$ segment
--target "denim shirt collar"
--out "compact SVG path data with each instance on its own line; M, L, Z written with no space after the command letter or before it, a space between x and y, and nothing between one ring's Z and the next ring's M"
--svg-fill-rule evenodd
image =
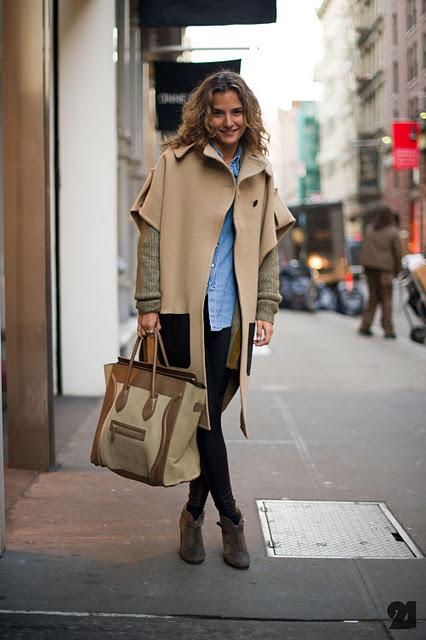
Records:
M237 177L239 173L240 167L241 158L242 150L242 146L243 145L239 144L236 152L230 163L230 168L233 174ZM219 148L210 140L210 144L220 156L223 160L223 155Z

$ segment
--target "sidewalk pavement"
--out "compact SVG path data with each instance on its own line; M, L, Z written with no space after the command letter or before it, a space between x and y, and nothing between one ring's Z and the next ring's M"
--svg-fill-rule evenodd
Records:
M201 565L191 566L180 560L178 520L189 487L154 488L127 480L89 463L90 448L100 405L87 416L60 455L60 471L40 475L9 513L7 551L0 563L0 637L5 638L127 638L263 638L293 640L426 639L426 560L267 558L255 499L358 500L384 501L426 556L426 348L402 337L392 342L379 335L366 339L355 333L360 320L325 312L313 314L280 310L271 347L255 348L249 404L249 441L244 438L238 427L239 401L235 397L223 418L234 493L243 512L251 565L249 571L239 571L223 563L217 512L209 496L203 533L208 558ZM417 602L417 628L391 631L387 607L394 600Z

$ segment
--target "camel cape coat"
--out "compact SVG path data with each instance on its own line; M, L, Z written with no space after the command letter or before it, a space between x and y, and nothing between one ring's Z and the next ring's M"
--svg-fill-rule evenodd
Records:
M229 167L219 156L211 145L207 144L202 152L192 145L164 151L147 178L131 209L133 220L141 227L141 217L160 232L160 280L161 300L160 321L163 329L164 321L174 322L175 331L174 339L186 341L188 348L188 358L184 365L196 375L207 387L204 354L204 327L203 308L213 255L219 238L226 213L234 200L234 223L235 229L234 262L241 322L239 331L240 347L239 367L230 377L224 397L222 412L240 387L241 402L240 428L248 439L247 405L248 387L256 322L258 271L263 259L296 221L275 190L270 162L263 156L244 151L239 176L237 182ZM200 419L199 426L210 430L206 391L206 407Z

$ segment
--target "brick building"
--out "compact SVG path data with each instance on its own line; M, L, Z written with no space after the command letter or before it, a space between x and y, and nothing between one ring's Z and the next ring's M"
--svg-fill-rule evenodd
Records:
M392 122L400 120L416 120L422 124L421 114L426 113L426 0L386 0L385 5L385 47L387 55L385 57L386 112L386 129L390 136L392 131ZM425 228L426 196L425 150L421 152L420 169L396 171L391 166L390 145L385 159L384 182L385 201L399 214L404 245L408 252L424 252L426 248ZM419 136L419 147L424 146L423 136Z

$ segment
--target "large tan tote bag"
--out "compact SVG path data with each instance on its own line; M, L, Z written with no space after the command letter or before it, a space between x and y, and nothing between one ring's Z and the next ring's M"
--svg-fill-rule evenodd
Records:
M200 475L200 461L196 438L198 422L206 401L205 385L197 380L197 376L186 369L170 367L159 330L154 329L155 341L153 363L134 361L141 339L138 335L130 359L118 356L118 362L108 366L110 373L102 408L91 451L91 463L106 467L118 474L154 486L173 486L190 480ZM157 363L158 345L159 343L166 367Z

